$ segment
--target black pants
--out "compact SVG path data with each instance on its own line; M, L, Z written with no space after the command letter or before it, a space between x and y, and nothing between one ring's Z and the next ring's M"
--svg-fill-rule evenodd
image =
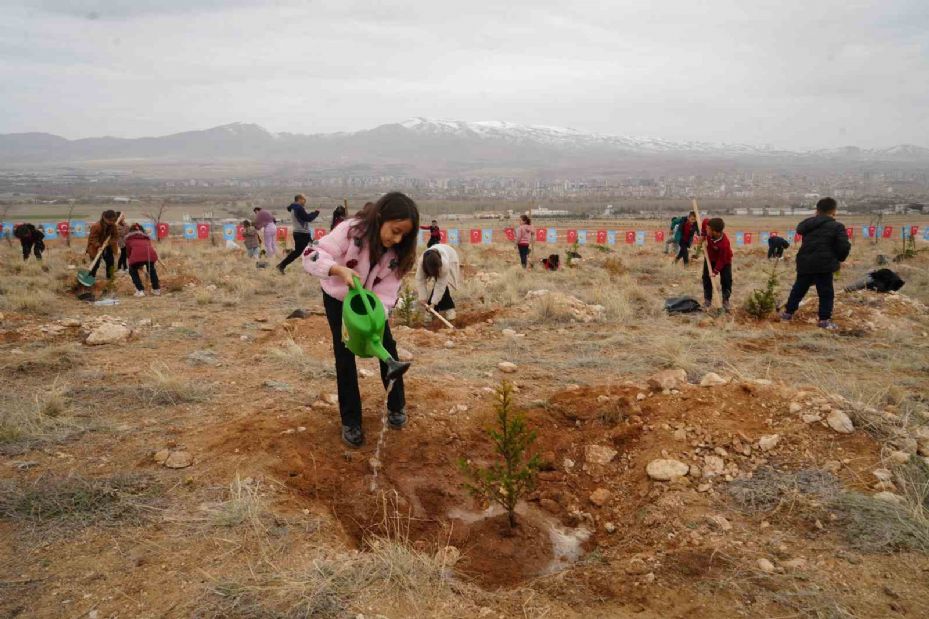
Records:
M23 257L23 261L27 261L31 252L35 255L36 260L42 260L42 253L45 249L44 242L40 240L38 241L20 239Z
M690 245L686 245L682 243L680 246L679 251L675 259L675 263L679 260L683 259L685 265L689 263L690 257L689 255Z
M340 415L342 424L346 426L360 426L362 421L362 404L358 385L355 355L347 349L342 340L342 312L343 302L332 297L324 292L323 297L325 311L332 335L335 358ZM405 395L403 378L399 377L388 397L388 409L392 411L402 411L405 407ZM396 344L390 331L389 324L385 324L383 339L384 348L396 359L398 355ZM386 376L387 367L382 361L379 367L385 390L387 386Z
M114 255L111 247L107 246L104 250L101 257L106 266L106 275L108 279L112 279L115 273L114 266ZM90 273L95 278L101 261L99 258L92 266Z
M431 247L441 242L441 237L430 236L430 237L427 243L427 248Z
M116 266L117 270L121 270L128 269L128 254L127 249L124 247L119 249L120 251Z
M767 257L768 259L777 258L783 258L784 247L769 247Z
M724 267L719 273L723 303L727 304L730 298L732 289L732 267L730 263ZM706 262L704 260L703 277L704 300L708 301L712 301L713 295L713 289L712 282Z
M789 296L785 311L790 314L795 313L799 307L800 303L811 286L815 285L819 299L819 320L831 320L834 304L834 282L832 273L817 273L815 274L798 274Z
M451 296L449 287L447 287L441 299L434 307L435 310L440 312L449 310L455 308L455 304ZM434 295L431 294L430 293L430 301ZM434 288L433 291L434 294Z
M527 267L530 248L528 245L518 245L518 250L521 264L524 268Z
M286 268L289 264L302 255L303 252L311 240L311 234L307 232L298 231L294 230L293 235L295 246L293 250L279 263L278 268L282 270Z
M159 281L155 265L153 262L147 262L145 263L139 263L132 265L129 269L131 279L137 290L142 291L144 288L139 273L140 269L144 267L147 269L150 277L152 290L156 290L160 289Z

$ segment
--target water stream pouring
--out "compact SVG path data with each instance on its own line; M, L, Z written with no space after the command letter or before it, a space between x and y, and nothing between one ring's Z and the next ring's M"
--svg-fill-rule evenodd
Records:
M363 287L358 277L354 277L352 286L345 297L343 304L342 320L347 334L343 339L346 346L352 353L361 358L376 357L387 366L386 381L391 382L402 376L410 366L410 362L401 362L393 358L383 346L383 336L387 318L383 304L377 296Z

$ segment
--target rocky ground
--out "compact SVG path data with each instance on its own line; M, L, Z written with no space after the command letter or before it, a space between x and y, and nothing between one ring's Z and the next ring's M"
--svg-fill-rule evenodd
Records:
M164 296L135 299L127 276L94 292L119 304L94 306L74 299L74 254L53 245L44 266L18 263L16 247L0 246L0 358L5 400L0 417L0 617L595 616L680 617L758 616L843 617L920 616L929 605L929 314L929 258L919 254L898 267L907 284L900 294L850 293L838 298L835 334L815 328L815 301L790 324L753 319L740 309L730 316L663 314L664 297L700 293L698 268L675 267L653 249L586 250L573 269L523 272L504 248L462 248L465 277L455 331L395 314L393 332L412 367L406 382L410 425L388 432L379 461L373 462L385 397L371 359L359 362L368 444L356 451L341 444L329 336L317 284L294 266L284 277L216 247L180 245L161 247ZM533 449L543 462L536 487L517 508L519 526L511 532L501 512L466 493L457 461L490 462L495 457L486 430L494 420L494 392L504 378L514 385L517 405L538 437ZM736 306L765 281L770 266L756 250L738 250L735 274ZM857 245L841 279L851 281L874 264L877 246ZM780 265L784 298L789 265Z

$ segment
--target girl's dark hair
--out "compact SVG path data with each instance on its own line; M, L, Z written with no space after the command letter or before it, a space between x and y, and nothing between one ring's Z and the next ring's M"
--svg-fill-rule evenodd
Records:
M140 223L134 223L130 226L129 230L132 231L145 231Z
M106 220L115 220L118 216L117 212L113 210L104 210L101 216L100 222L102 223Z
M524 213L521 217L522 222L528 225L531 225L531 221L529 216L525 214Z
M367 246L373 263L377 263L386 251L380 240L380 229L385 222L398 220L410 220L412 224L411 231L393 248L397 255L397 275L401 277L410 271L414 265L418 238L419 220L418 207L412 199L400 192L390 192L381 197L376 203L367 203L364 208L355 215L355 236L362 239Z
M251 221L247 219L243 220L241 225L244 227L250 227L251 225Z
M426 276L430 278L438 278L441 269L442 261L440 253L434 249L432 250L428 250L423 254L422 265L423 271Z

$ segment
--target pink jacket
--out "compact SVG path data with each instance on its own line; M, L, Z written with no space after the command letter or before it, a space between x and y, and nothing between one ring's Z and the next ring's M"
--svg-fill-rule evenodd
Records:
M393 249L388 249L375 266L371 268L369 249L364 244L362 238L355 236L354 228L357 221L353 218L341 223L319 241L317 247L309 247L304 251L302 260L305 270L312 275L321 279L321 285L324 292L339 300L343 300L349 289L341 278L328 276L332 266L337 265L345 266L354 270L360 274L363 286L378 295L386 309L392 309L396 303L402 279L397 275L397 255Z
M526 224L522 224L517 228L516 235L516 240L518 245L530 245L533 237L534 231L531 225Z

